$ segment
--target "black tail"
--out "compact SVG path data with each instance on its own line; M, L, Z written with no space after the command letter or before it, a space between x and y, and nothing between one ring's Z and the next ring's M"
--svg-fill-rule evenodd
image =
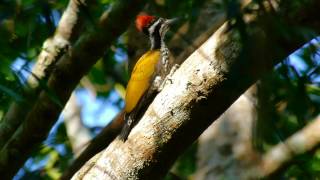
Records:
M124 116L124 124L121 133L119 134L119 138L123 141L125 142L127 140L128 136L132 129L138 122L144 113L144 112L152 101L157 93L157 91L156 90L148 89L147 91L142 97L137 105L134 109L134 110L127 114L127 112Z
M119 136L120 140L124 141L124 143L127 139L130 132L134 125L132 118L129 115L129 118L126 114L124 120L125 122L122 128L121 132Z

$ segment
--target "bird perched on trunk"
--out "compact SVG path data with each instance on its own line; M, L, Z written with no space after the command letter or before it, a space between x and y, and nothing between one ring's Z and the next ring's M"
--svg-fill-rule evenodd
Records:
M136 26L139 31L149 36L151 47L148 51L141 56L135 65L131 74L131 76L127 86L125 100L125 114L124 119L125 123L120 134L120 139L124 141L126 140L131 130L142 116L144 111L152 101L157 93L161 90L166 78L171 72L173 66L177 68L174 64L169 61L169 51L165 44L164 40L166 33L169 29L169 26L177 19L167 19L143 14L145 15L138 15L136 19Z

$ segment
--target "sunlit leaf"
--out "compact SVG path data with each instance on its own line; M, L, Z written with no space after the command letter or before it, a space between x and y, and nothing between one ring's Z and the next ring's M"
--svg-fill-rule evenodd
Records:
M123 100L125 98L125 94L126 90L124 86L118 83L116 83L114 87L116 91Z

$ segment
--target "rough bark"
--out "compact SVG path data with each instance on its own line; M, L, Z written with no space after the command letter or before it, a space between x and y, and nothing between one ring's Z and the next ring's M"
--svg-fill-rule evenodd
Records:
M85 9L88 1L90 4L90 0L84 0L80 1L76 0L70 0L68 5L62 16L55 33L53 37L47 39L44 43L41 51L37 59L37 61L32 71L27 83L26 98L25 102L16 102L12 103L9 109L4 118L0 123L0 148L2 148L7 141L13 135L15 131L24 120L28 112L29 108L24 108L27 106L32 107L41 89L40 82L45 82L48 76L51 72L54 65L59 59L67 50L71 45L79 36L79 31L83 21L84 15L80 16L82 12L79 6L82 5Z
M26 119L19 128L0 151L0 171L2 178L11 178L24 163L34 148L38 146L46 137L49 131L57 119L60 112L70 96L72 91L76 86L83 75L87 73L90 68L98 59L117 37L125 31L129 24L145 3L145 0L135 0L129 1L121 0L115 2L110 10L103 14L96 29L89 33L85 34L81 37L79 39L58 62L50 76L47 84L48 88L54 92L59 99L58 103L48 95L46 91L41 91L37 100L37 101L26 117Z
M290 38L286 38L271 21L270 14L263 16L248 18L256 23L250 23L250 31L246 31L246 42L240 42L240 33L235 29L229 27L225 24L182 64L172 77L172 83L167 85L158 95L148 109L144 116L133 130L125 143L117 139L110 144L107 149L97 155L76 174L72 179L90 179L99 177L101 179L146 179L163 177L180 153L185 149L212 123L212 119L216 119L253 83L263 74L267 72L278 62L310 39L305 39L297 34L290 34ZM314 0L312 6L305 5L304 13L310 17L312 21L298 21L295 16L302 14L295 14L289 18L279 15L275 17L284 21L281 22L290 22L290 26L303 25L307 27L312 27L319 32L315 8L319 7L319 2ZM283 47L283 52L279 51L279 47Z

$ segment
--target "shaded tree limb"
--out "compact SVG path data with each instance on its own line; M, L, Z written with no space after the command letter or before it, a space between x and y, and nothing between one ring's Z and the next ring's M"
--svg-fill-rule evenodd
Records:
M68 5L62 16L55 33L53 37L47 39L43 44L42 50L39 55L36 63L32 71L27 83L26 98L25 102L13 102L10 107L4 118L0 123L0 147L1 149L14 133L15 131L24 120L27 114L30 109L25 106L32 107L41 89L40 84L41 82L45 82L51 72L54 65L59 59L79 36L79 31L83 21L83 16L81 16L81 10L79 6L81 3L84 7L91 0L70 0Z
M302 129L291 136L284 142L280 143L274 147L265 154L264 154L260 163L258 167L257 176L254 178L263 177L267 177L275 173L280 170L283 165L289 162L296 156L307 152L319 146L320 142L320 117L318 117Z
M75 175L72 179L92 178L109 179L147 179L154 178L159 179L163 177L178 156L184 150L212 123L212 119L216 119L252 84L262 75L270 71L275 64L279 62L314 36L307 39L296 33L291 33L289 38L277 29L278 24L273 24L274 16L268 13L263 16L249 17L250 23L240 31L225 24L182 64L172 78L172 84L168 84L158 95L148 109L144 116L132 131L125 143L117 139L112 142L108 147L93 158ZM276 18L288 23L292 26L301 25L311 28L319 33L320 29L317 20L319 15L313 14L320 5L318 1L314 0L304 6L302 10L308 16L310 21L298 20L301 14L295 14L289 19L277 13ZM245 35L245 41L241 42L241 35Z
M0 171L2 178L11 179L17 171L24 163L34 148L35 148L46 138L49 131L57 119L64 106L71 94L83 75L87 73L92 66L99 59L114 40L125 31L129 24L145 3L147 1L141 0L134 0L130 1L120 0L115 2L108 12L105 12L101 17L97 28L91 32L83 35L79 39L57 63L53 71L50 75L47 85L50 90L54 92L59 99L59 102L54 101L46 91L41 91L37 101L26 117L26 119L6 144L0 151Z

